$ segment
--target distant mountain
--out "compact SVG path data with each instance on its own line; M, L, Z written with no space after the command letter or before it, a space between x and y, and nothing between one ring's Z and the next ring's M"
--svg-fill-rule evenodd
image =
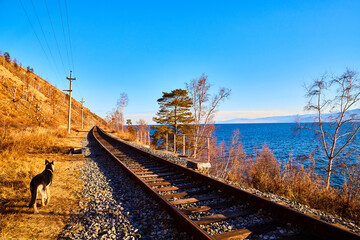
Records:
M278 116L259 118L252 119L250 118L237 118L225 121L221 121L215 122L219 124L224 123L293 123L298 121L299 122L312 122L317 121L316 116L316 114L305 114L303 115L296 115L282 116ZM360 116L360 109L355 109L347 112L346 116L349 116L355 114ZM331 118L335 116L336 113L328 113L330 114L325 114L323 115L324 121L330 121Z

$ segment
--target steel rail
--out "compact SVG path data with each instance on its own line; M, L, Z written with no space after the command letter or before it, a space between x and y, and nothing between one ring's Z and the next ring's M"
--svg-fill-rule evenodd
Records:
M166 209L169 213L177 222L181 228L198 239L203 240L214 239L210 236L184 214L178 210L163 197L155 191L145 182L140 178L129 168L123 163L112 153L106 148L94 134L94 127L91 131L93 136L97 142L108 155L121 166L124 171L128 173L131 177L133 179L148 193L162 206ZM101 129L99 133L104 133ZM110 137L107 133L106 135Z
M261 208L267 210L276 221L284 224L291 223L296 225L302 233L311 236L321 239L360 239L360 235L324 221L315 218L309 215L299 212L288 207L271 201L264 198L238 188L192 170L150 153L144 151L128 144L118 140L98 127L96 127L98 134L106 137L139 153L159 163L166 165L183 173L208 184L222 191L230 194L239 200L247 202L257 209ZM169 212L180 224L184 224L185 230L196 237L196 239L214 239L208 235L186 216L172 205L163 197L155 191L117 158L96 138L95 134L93 134L96 140L109 155L113 159L120 164L124 170L130 174L134 179L162 205L166 208Z

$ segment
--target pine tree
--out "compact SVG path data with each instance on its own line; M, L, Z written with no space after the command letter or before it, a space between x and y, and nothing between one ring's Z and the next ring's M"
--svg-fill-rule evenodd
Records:
M132 126L132 122L131 119L127 119L126 124L128 125L127 129L131 135L136 136L136 131L133 125Z
M155 126L152 128L156 130L152 137L153 139L153 144L158 147L163 147L165 143L164 142L164 135L167 133L173 134L175 138L179 134L187 133L186 132L189 125L193 120L190 108L192 106L192 102L188 95L187 91L182 89L176 89L170 92L163 92L163 96L157 100L158 104L160 105L160 109L157 113L157 117L152 118L155 122L163 126ZM169 142L170 147L173 145Z
M3 55L6 61L9 62L11 60L10 55L8 52L5 52Z

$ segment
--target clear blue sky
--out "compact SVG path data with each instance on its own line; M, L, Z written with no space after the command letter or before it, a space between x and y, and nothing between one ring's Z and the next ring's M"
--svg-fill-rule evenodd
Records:
M71 62L71 52L66 50L69 46L65 6L65 0L60 0L65 30L65 37L62 27L58 0L46 0L64 65L63 67L45 5L44 0L33 0L36 11L48 42L46 44L30 0L21 0L39 39L51 63L47 59L18 0L0 0L0 51L8 52L25 66L32 66L35 72L61 89L68 89L69 82L65 79L72 68L74 76L78 79L74 82L74 98L80 101L83 96L86 106L102 117L115 106L121 92L126 92L129 97L129 104L125 111L126 118L131 118L135 123L139 116L149 121L158 110L157 99L162 96L162 92L185 87L184 83L205 73L213 85L213 91L223 86L232 89L232 96L219 107L218 121L240 117L256 117L302 113L305 102L303 85L326 72L337 74L341 73L348 67L360 72L360 1L170 1L84 1L66 0L67 4L74 68ZM47 48L49 44L54 59Z

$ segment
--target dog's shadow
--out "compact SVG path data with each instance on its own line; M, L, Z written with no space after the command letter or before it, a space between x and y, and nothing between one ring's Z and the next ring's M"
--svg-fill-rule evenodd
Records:
M29 199L24 197L23 198L5 199L3 199L0 203L0 212L5 215L10 214L18 214L23 213L28 214L32 214L34 213L32 209L32 208L29 207ZM40 209L44 207L39 203L37 203L37 205Z

